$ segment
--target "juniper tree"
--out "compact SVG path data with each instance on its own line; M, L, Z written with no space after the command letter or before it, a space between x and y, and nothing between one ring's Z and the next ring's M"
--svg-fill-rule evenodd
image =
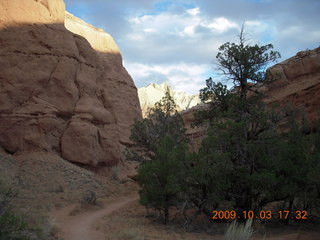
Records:
M164 96L150 111L148 118L141 120L137 120L132 127L131 132L131 138L138 146L143 147L146 151L142 153L136 153L142 155L141 158L144 158L144 162L140 165L138 172L138 182L141 187L140 193L140 202L145 206L156 210L165 224L169 219L169 211L170 207L178 205L180 197L183 176L181 170L183 166L183 162L186 157L187 149L187 140L182 118L176 109L176 105L168 90Z
M262 96L256 91L249 92L253 86L266 81L265 67L281 55L275 51L269 51L274 47L270 44L263 46L246 44L242 27L238 43L227 42L220 47L217 55L218 67L225 76L234 83L234 91L228 90L226 86L221 83L214 83L212 77L206 81L207 87L200 90L201 101L210 103L209 109L201 111L195 116L196 124L208 123L208 135L203 141L199 153L199 163L204 162L209 166L214 166L216 173L210 176L208 181L215 185L211 193L206 195L214 194L220 197L220 202L227 202L238 210L258 210L263 203L271 201L270 193L275 185L275 171L272 163L277 160L272 156L279 137L277 130L277 116L273 111L269 110L262 100ZM217 205L215 201L211 201L212 206ZM214 175L219 175L218 181Z
M226 76L228 80L233 80L234 85L238 87L241 97L247 97L247 91L257 84L265 82L267 80L266 75L266 67L271 63L276 61L280 57L280 53L272 50L274 45L270 44L260 46L257 44L252 45L248 44L245 38L244 33L244 28L242 25L242 28L239 35L238 34L239 39L238 43L233 43L227 42L219 47L219 52L216 57L218 61L218 69Z
M135 121L131 128L131 134L130 139L133 141L139 146L145 149L150 152L155 152L159 146L160 140L167 135L172 136L175 140L176 143L181 143L187 141L185 134L186 129L184 128L184 124L182 118L176 109L176 105L173 98L167 89L164 97L160 101L156 102L153 108L152 107L146 119L140 120Z
M168 135L161 139L158 147L152 160L144 163L139 167L138 174L138 182L142 189L139 191L140 199L140 203L148 208L154 209L158 212L161 219L165 224L168 222L170 215L169 209L174 206L178 206L181 201L181 196L183 180L184 177L181 170L183 167L183 160L186 158L187 148L186 144L181 144L177 145L171 136Z

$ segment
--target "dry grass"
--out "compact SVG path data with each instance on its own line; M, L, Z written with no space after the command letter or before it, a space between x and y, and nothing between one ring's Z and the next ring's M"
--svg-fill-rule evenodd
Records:
M252 219L248 219L245 224L240 224L236 221L233 221L228 227L224 236L225 240L249 240L254 232L252 226Z
M126 240L144 240L146 239L143 235L138 229L134 228L129 228L131 229L125 229L123 230L119 233L114 236L115 238L113 239Z

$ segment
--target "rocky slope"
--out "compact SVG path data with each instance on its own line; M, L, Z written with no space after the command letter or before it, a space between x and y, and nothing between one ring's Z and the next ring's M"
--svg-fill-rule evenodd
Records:
M187 93L174 91L170 85L166 82L163 82L163 83L159 85L154 83L150 84L146 87L139 88L138 90L138 94L141 106L143 117L146 117L148 113L148 109L154 106L154 104L160 100L164 97L166 91L169 90L170 93L173 97L176 104L177 104L178 110L182 111L190 108L200 103L200 100L198 95L191 95Z
M123 66L121 55L117 46L110 35L65 12L65 6L63 0L11 0L0 2L0 102L0 146L10 153L20 153L40 150L54 153L69 161L90 166L112 166L120 160L123 146L129 143L130 126L135 118L141 118L141 111L137 94L137 90L131 78Z

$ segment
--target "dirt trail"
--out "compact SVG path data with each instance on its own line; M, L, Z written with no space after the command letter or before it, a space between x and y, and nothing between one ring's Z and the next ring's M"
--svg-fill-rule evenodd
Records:
M65 240L104 240L105 238L103 233L96 229L92 226L99 220L115 211L120 209L126 205L137 200L138 200L138 195L131 195L129 196L120 198L110 203L105 203L103 208L98 210L82 213L78 215L74 216L70 216L70 212L71 212L74 206L70 206L57 211L52 213L52 216L54 220L55 226L58 227L61 232L61 237Z

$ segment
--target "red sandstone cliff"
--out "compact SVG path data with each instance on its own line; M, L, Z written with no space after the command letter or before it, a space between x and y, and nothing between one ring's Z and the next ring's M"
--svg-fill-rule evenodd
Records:
M123 66L121 55L117 46L110 35L92 26L69 14L65 14L65 6L63 0L12 0L8 1L0 0L0 140L0 146L10 153L18 153L37 150L53 152L72 162L93 166L106 165L110 166L116 164L120 159L123 146L129 142L130 126L135 118L141 118L141 111L136 88L131 78Z
M266 102L270 103L275 102L279 103L282 105L287 104L291 104L307 112L310 120L312 122L316 119L318 114L320 114L320 47L313 50L302 51L296 54L295 56L275 65L269 69L277 80L269 84L265 87L266 91L265 93L267 97Z

